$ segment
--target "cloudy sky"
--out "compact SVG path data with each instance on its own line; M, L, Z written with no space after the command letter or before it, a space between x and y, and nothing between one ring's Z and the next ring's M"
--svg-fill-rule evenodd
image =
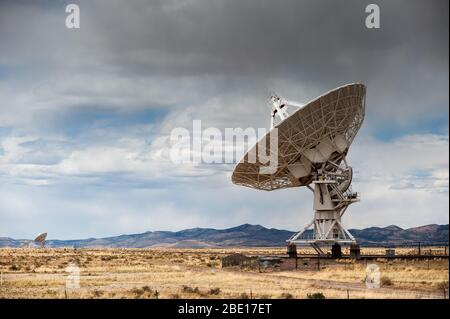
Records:
M349 153L349 161L356 173L353 189L361 193L362 201L349 208L343 223L352 228L396 224L404 228L433 223L448 223L449 195L449 82L448 1L376 1L380 8L381 29L367 29L364 25L366 4L375 2L322 0L263 1L249 0L72 1L81 7L81 29L67 29L65 8L69 1L50 1L0 1L0 237L31 238L39 231L48 231L51 238L97 237L154 230L177 230L194 227L226 228L246 223L296 230L312 218L312 195L306 188L263 192L233 185L230 179L233 165L175 164L170 161L168 136L173 128L182 127L192 130L192 120L201 120L204 128L268 127L270 122L265 100L272 90L292 100L307 101L332 88L351 82L367 84L366 119Z

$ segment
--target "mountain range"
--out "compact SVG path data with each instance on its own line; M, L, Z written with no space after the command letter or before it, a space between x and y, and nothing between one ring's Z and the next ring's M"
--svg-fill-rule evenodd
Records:
M265 247L286 246L286 240L294 233L290 231L264 227L259 225L244 224L236 227L220 230L209 228L194 228L174 232L170 231L150 231L138 234L123 235L103 238L94 238L75 240L46 240L46 247L96 247L133 248L156 247L198 248L217 247ZM432 224L413 228L405 229L393 225L386 227L373 227L362 229L349 229L359 244L364 245L398 244L422 242L423 244L430 243L449 243L449 225L440 225ZM19 247L29 244L31 240L15 239L0 236L0 247Z

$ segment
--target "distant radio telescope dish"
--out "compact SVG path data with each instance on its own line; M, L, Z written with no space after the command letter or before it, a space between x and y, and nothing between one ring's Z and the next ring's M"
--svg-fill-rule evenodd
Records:
M36 238L34 240L35 243L42 246L43 247L45 246L46 236L47 238L47 233L45 232L43 233L38 234Z
M270 96L272 130L253 146L236 166L232 175L232 182L235 184L267 191L304 186L309 188L314 194L314 218L303 230L297 233L287 241L291 244L311 244L321 254L319 244L355 243L355 238L341 225L341 218L349 205L359 200L359 195L352 192L350 186L353 175L353 169L347 165L346 156L351 144L363 122L365 111L365 100L366 88L363 84L353 83L332 90L305 104L293 102L275 95ZM268 164L257 161L249 161L249 154L256 154L261 141L265 142L276 127L278 134L278 164L275 171L269 174L259 169ZM267 154L271 147L266 142Z

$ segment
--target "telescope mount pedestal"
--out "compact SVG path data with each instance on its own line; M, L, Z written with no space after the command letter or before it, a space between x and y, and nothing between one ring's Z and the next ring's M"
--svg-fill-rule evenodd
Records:
M342 224L341 221L342 217L349 205L360 200L357 193L353 193L350 189L350 185L352 178L352 171L351 167L347 166L344 158L345 167L338 170L332 173L319 169L312 183L315 187L307 186L314 194L314 216L310 223L302 230L296 233L287 241L289 245L311 245L317 252L321 256L325 254L320 246L327 246L345 244L356 244L356 240ZM334 246L334 251L337 251L338 247Z

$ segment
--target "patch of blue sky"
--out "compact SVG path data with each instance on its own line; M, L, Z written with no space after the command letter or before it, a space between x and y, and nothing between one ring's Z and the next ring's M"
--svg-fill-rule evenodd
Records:
M415 135L425 134L448 135L448 126L449 122L448 117L448 112L442 115L442 117L429 119L423 119L418 122L407 125L395 125L391 122L385 123L378 123L377 128L373 133L376 138L383 141L388 142L406 135L414 134Z
M28 151L27 155L15 161L15 163L28 164L51 165L58 164L63 158L64 160L65 152L74 144L69 141L58 141L46 139L38 139L36 140L28 141L18 144L22 147L27 149Z
M4 126L0 126L0 137L5 136L6 136L10 135L13 130L13 128L11 127Z
M420 179L424 179L428 178L432 176L432 171L430 170L417 169L410 172L410 175L415 178Z
M76 137L94 129L102 129L125 130L137 125L153 124L157 123L167 115L168 110L162 107L152 107L130 110L114 110L97 107L79 107L77 109L65 112L56 112L49 116L51 119L46 127L46 129L56 133L62 134L68 137Z
M136 174L125 172L106 172L104 173L90 173L66 176L64 177L57 177L49 184L44 187L50 190L48 191L54 192L59 196L70 194L73 198L80 197L91 196L99 191L113 192L117 191L125 193L134 189L149 190L163 190L171 188L173 186L170 181L163 179L154 179L142 178ZM79 187L81 183L84 187Z
M116 189L128 190L133 189L166 189L171 186L171 182L161 179L145 179L141 178L135 174L119 173L104 173L98 181L92 181L89 185L93 188Z
M19 85L24 87L31 86L39 82L39 80L48 76L51 72L51 65L46 61L39 60L39 62L33 58L28 60L17 62L19 61L12 62L9 64L0 64L0 82L4 81L11 85Z
M7 65L4 65L0 64L0 80L6 78L7 78L13 75L13 71L11 67Z

